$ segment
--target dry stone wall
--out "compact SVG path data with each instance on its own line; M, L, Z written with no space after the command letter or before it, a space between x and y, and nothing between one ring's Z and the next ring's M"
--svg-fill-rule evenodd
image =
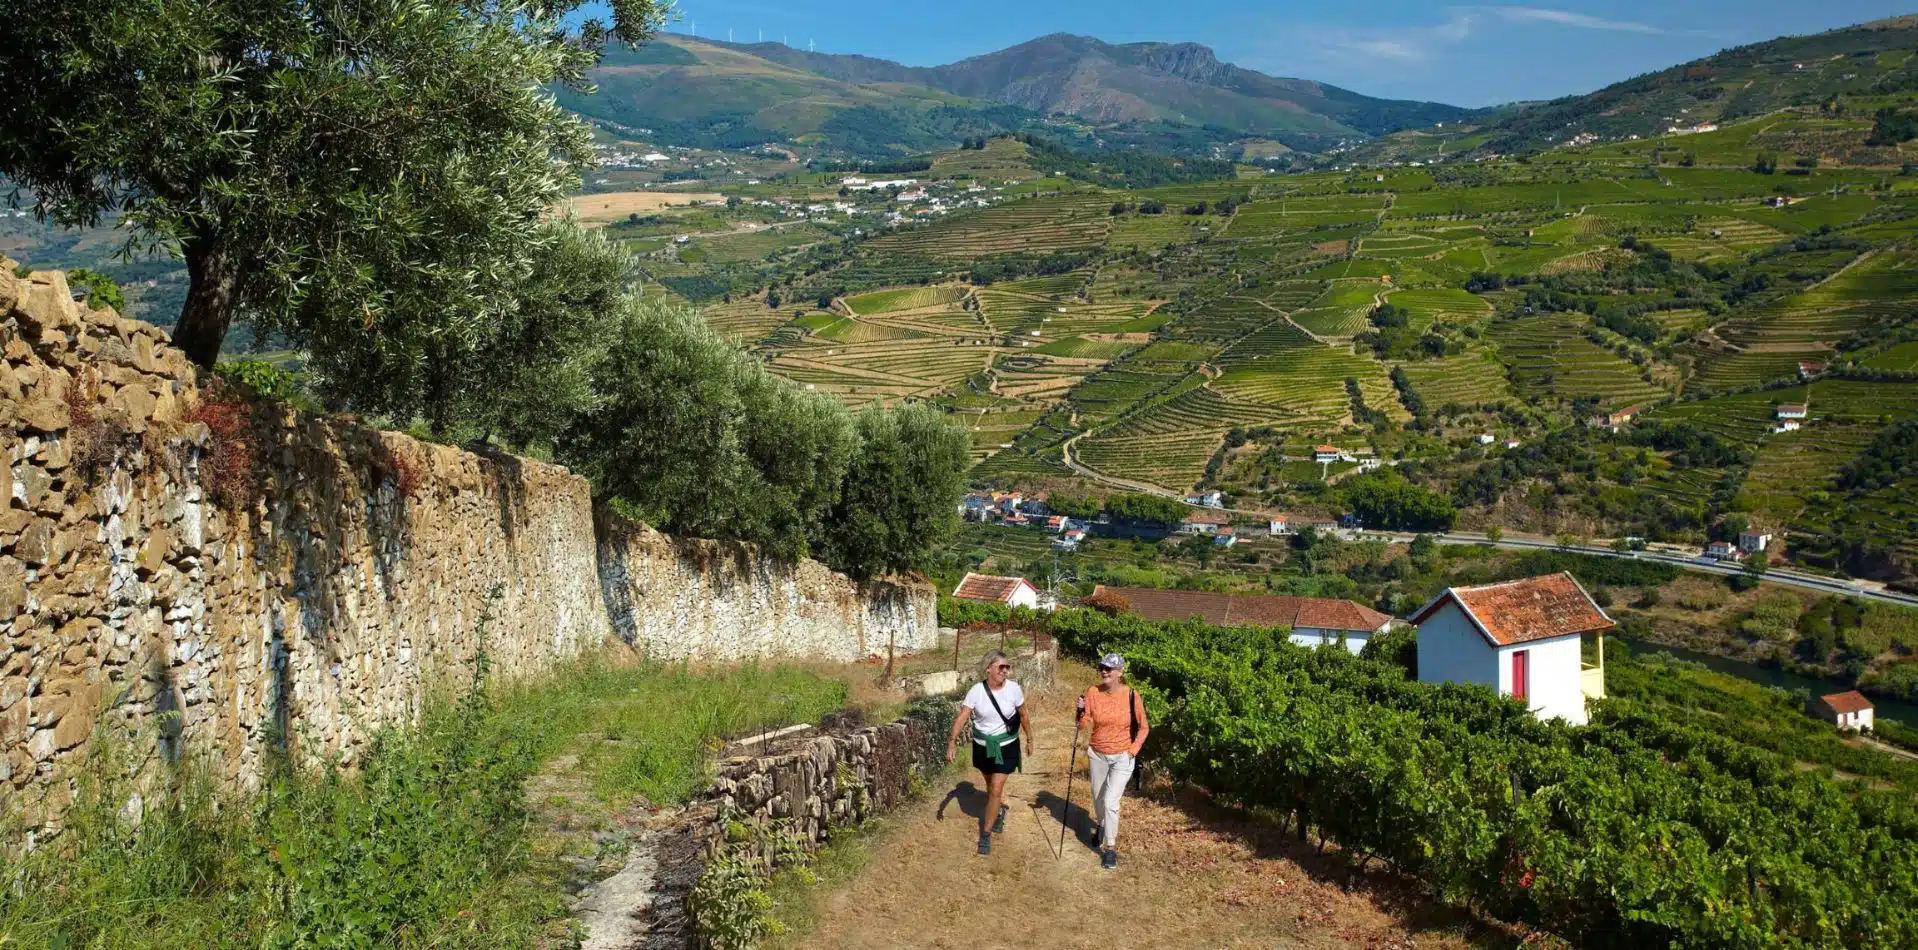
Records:
M660 659L714 661L776 656L813 657L849 661L887 653L889 646L901 652L929 649L937 644L936 597L930 586L881 580L859 583L810 560L788 563L764 557L752 545L697 539L676 539L646 527L601 514L600 565L612 623L624 641Z
M588 483L559 466L431 444L354 422L221 395L154 327L76 304L59 272L17 277L0 257L0 453L7 467L0 536L0 811L21 812L30 828L50 821L70 802L76 765L103 715L157 757L202 752L239 788L258 782L266 756L279 747L355 761L378 726L411 720L434 683L464 680L479 649L480 617L491 616L484 645L496 671L523 676L619 635L665 656L726 658L776 654L846 657L935 637L931 592L922 585L859 585L816 564L769 565L748 547L677 541L639 526L596 523Z

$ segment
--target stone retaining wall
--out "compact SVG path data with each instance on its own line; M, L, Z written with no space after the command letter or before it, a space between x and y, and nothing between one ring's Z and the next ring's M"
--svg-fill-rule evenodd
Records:
M948 697L917 701L900 720L844 735L823 735L795 742L790 750L765 755L722 760L712 786L669 828L656 832L649 840L650 858L657 863L646 948L680 948L700 945L686 899L705 868L722 855L744 857L764 873L774 869L781 844L816 851L835 829L853 827L890 811L910 798L917 783L945 769L944 746L953 722L954 704Z
M21 811L29 829L50 822L72 798L72 773L100 719L159 740L141 745L157 757L205 752L223 776L243 789L258 781L265 756L277 746L355 761L379 725L412 720L433 683L464 681L479 647L479 618L492 616L484 641L495 671L521 677L619 636L660 656L723 659L782 654L847 659L935 639L932 592L921 584L857 584L814 563L775 565L748 546L683 541L595 516L588 483L561 467L502 454L477 454L327 417L219 395L155 327L75 304L60 272L36 272L24 280L0 257L0 453L7 466L0 540L0 811ZM214 485L225 464L250 454L243 477Z
M720 661L757 657L798 656L850 661L887 654L889 647L905 653L937 645L936 595L929 585L878 580L860 583L810 560L788 563L761 556L751 544L677 538L603 514L600 521L599 563L613 626L624 641L660 659Z

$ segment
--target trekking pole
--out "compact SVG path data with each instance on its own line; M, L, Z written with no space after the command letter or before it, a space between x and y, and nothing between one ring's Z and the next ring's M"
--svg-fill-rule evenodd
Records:
M1076 751L1084 716L1078 716L1075 725L1075 731L1069 756L1068 777L1068 782L1065 799L1062 807L1062 824L1059 848L1055 859L1062 857L1064 841L1069 824L1070 798L1072 784L1076 771Z

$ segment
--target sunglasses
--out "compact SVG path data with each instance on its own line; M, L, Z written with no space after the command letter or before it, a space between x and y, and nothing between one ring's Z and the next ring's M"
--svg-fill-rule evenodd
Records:
M993 665L992 669L997 670L1010 670L1010 665L1006 663L1001 663Z

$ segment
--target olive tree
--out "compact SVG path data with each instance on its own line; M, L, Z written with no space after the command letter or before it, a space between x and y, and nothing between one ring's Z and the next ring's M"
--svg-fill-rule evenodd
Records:
M434 358L434 348L483 345L489 292L523 271L539 221L577 185L579 170L592 161L589 128L554 102L550 87L588 88L586 76L608 38L638 44L656 29L667 6L660 0L608 0L606 16L579 16L583 0L86 0L8 12L0 54L0 173L28 191L42 219L85 226L119 213L130 230L128 249L160 247L184 258L190 286L174 339L198 365L212 366L229 327L241 317L310 345L318 357L352 339L359 354L340 368Z

